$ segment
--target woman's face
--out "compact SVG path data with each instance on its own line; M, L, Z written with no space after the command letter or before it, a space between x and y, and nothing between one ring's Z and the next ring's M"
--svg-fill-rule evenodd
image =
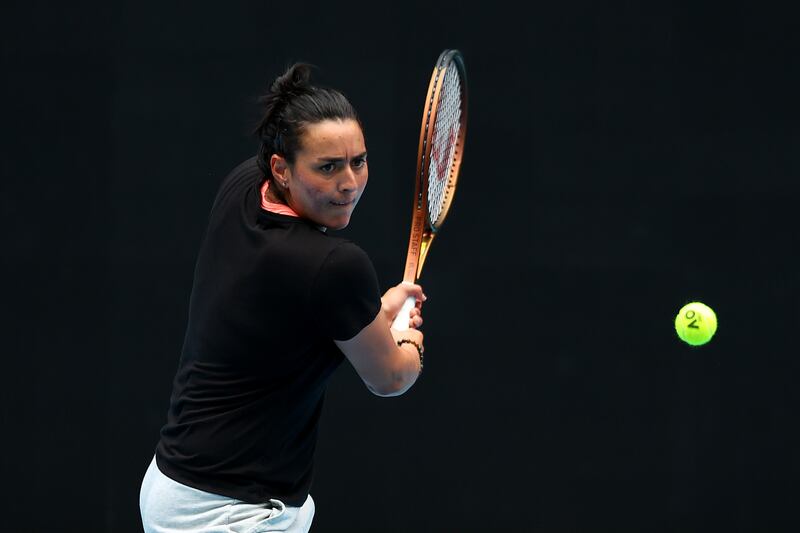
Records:
M327 228L340 229L348 225L352 213L366 185L368 177L367 156L363 134L359 125L355 120L327 120L307 126L301 138L301 149L297 152L294 164L288 165L282 157L275 155L271 158L273 175L282 188L288 205L299 215Z

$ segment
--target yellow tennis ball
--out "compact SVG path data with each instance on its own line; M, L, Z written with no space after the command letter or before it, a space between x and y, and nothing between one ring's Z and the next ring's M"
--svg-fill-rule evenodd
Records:
M685 342L693 346L697 346L702 345L710 341L717 329L717 317L713 310L705 304L698 302L691 302L682 307L675 319L675 328L678 335Z

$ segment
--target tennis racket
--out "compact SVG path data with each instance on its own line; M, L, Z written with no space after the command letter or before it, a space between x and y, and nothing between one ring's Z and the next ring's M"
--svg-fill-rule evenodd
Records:
M419 141L411 230L403 281L407 283L415 283L420 276L423 265L433 240L445 220L453 200L463 154L467 116L467 83L463 57L458 50L445 50L440 55L432 73L424 106ZM409 327L411 311L416 304L415 297L409 297L391 326L397 330L405 330Z

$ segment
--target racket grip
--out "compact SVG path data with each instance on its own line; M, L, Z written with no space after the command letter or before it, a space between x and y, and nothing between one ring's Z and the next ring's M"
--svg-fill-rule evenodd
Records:
M411 310L416 306L416 298L413 296L409 296L406 300L400 310L391 327L398 331L404 331L409 329Z

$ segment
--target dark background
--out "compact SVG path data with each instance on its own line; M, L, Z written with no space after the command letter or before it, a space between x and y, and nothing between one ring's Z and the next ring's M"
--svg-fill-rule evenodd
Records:
M316 63L318 83L343 89L363 116L370 155L370 185L346 234L370 253L385 289L400 280L405 253L421 105L433 62L443 48L459 48L465 56L470 88L470 121L461 182L453 209L424 271L427 372L409 393L393 400L373 397L346 363L331 382L317 455L315 532L522 531L797 531L800 470L796 332L800 324L797 223L800 163L800 29L794 9L751 2L550 3L522 8L496 1L464 9L436 3L281 5L258 2L71 3L42 0L2 4L2 111L2 218L2 532L139 532L138 489L163 423L183 335L194 262L216 187L225 173L257 149L248 133L259 112L253 100L293 60ZM696 299L716 309L720 326L712 343L694 349L677 340L671 323L680 306Z

